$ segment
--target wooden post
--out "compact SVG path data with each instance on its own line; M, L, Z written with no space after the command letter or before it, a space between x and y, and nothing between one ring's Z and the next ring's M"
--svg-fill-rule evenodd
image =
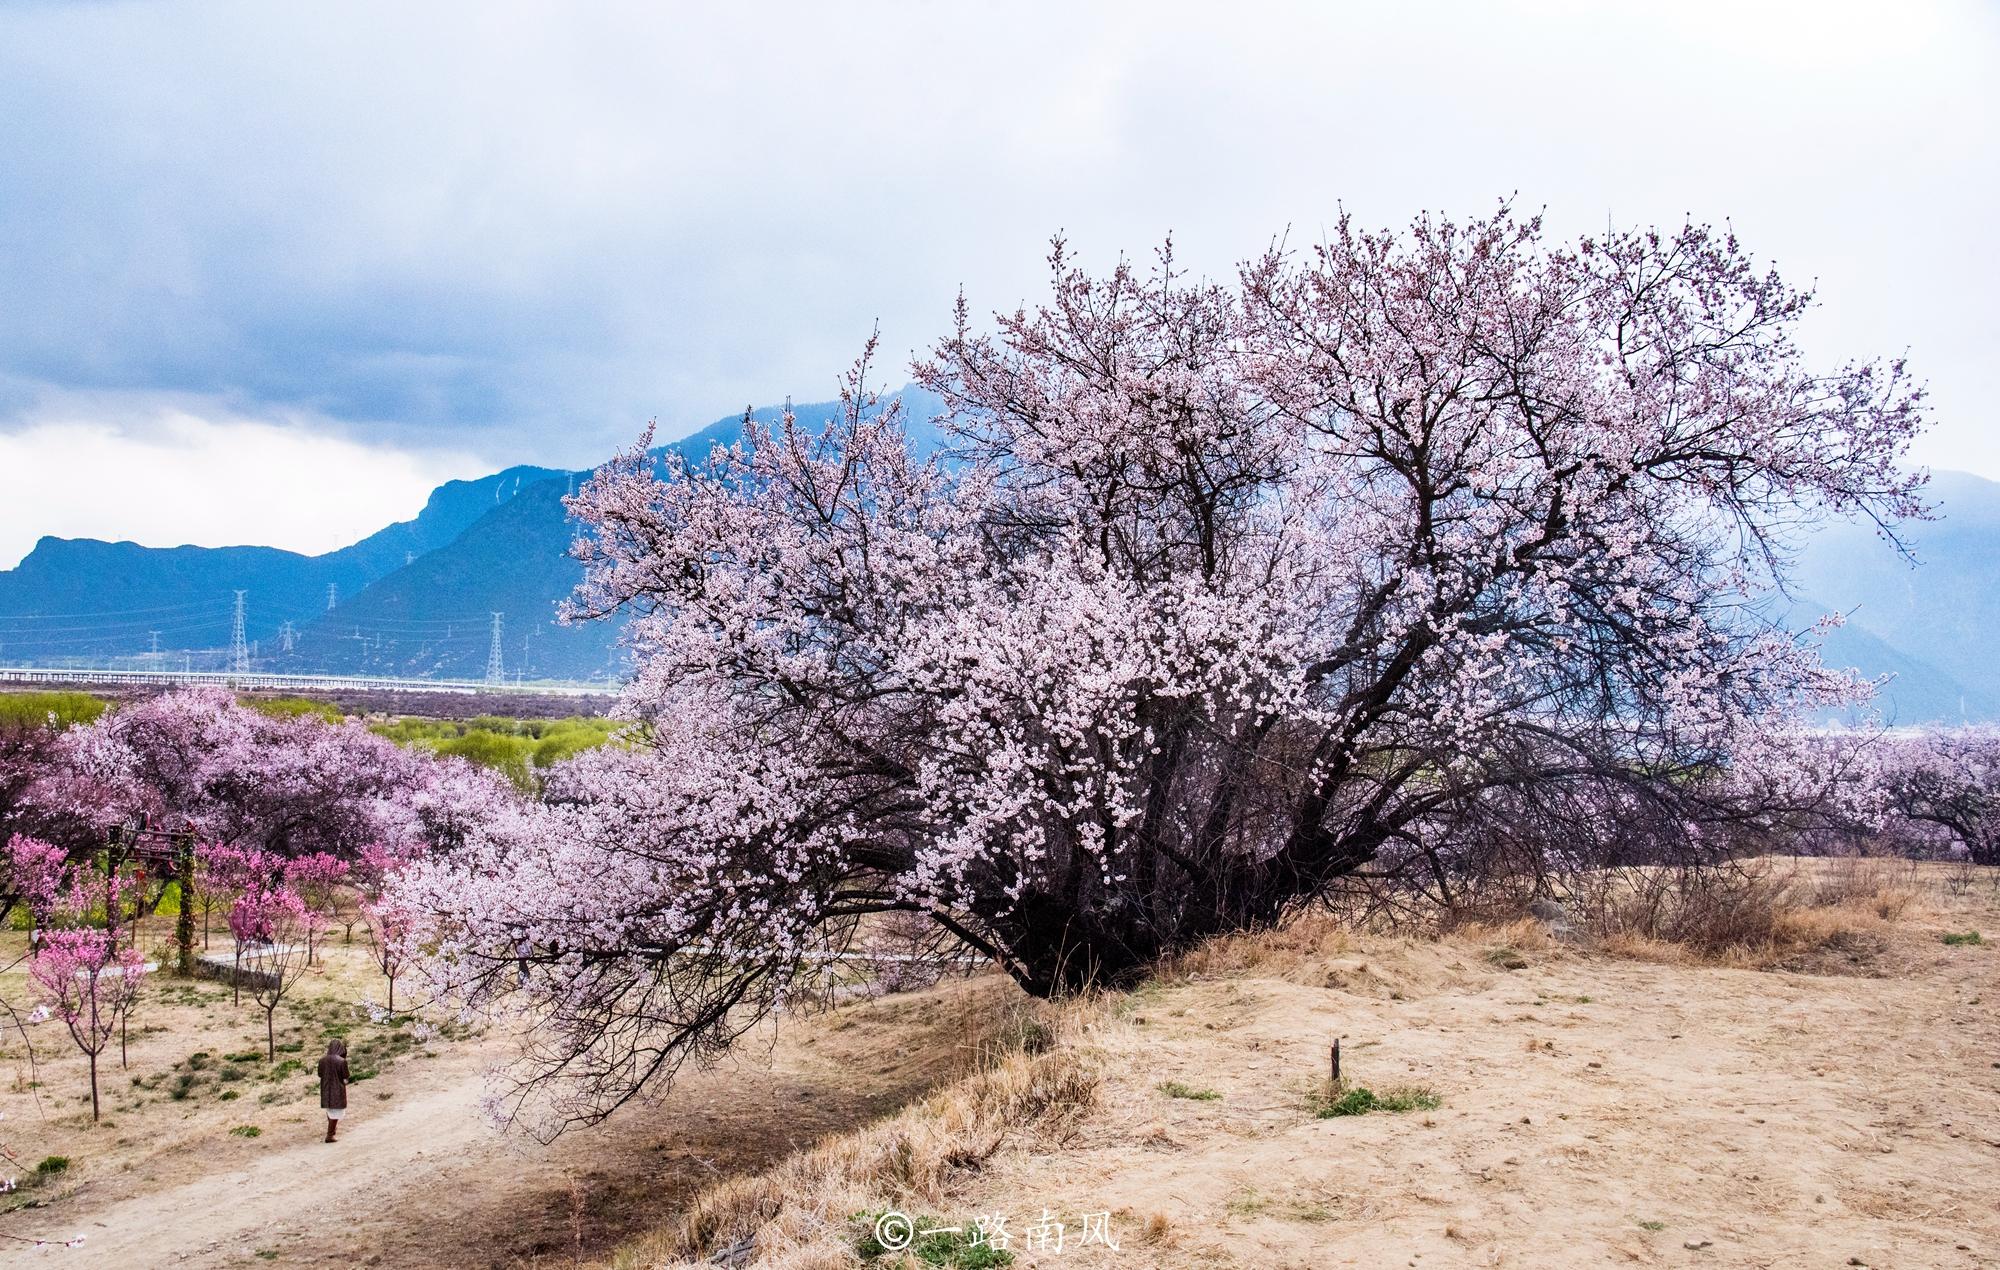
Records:
M1341 1079L1341 1063L1340 1040L1337 1036L1332 1043L1330 1053L1330 1079L1333 1086L1337 1087Z
M116 877L122 862L122 852L123 832L119 826L107 827L106 846L103 854L105 874L105 897L106 901L105 928L110 949L115 953L118 946L118 917L116 897Z
M176 838L175 872L180 888L180 904L176 922L176 935L178 947L178 972L183 976L192 977L194 973L194 935L193 914L195 903L195 861L194 836L192 832L184 832Z

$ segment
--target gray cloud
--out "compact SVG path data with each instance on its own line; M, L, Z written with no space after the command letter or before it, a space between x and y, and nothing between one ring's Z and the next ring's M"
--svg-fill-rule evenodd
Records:
M1910 351L1933 385L1941 427L1923 457L2000 476L1989 414L2000 380L1985 343L1984 299L2000 280L1987 224L1995 198L2000 37L1987 6L1674 5L1087 6L1037 5L560 6L480 3L451 6L13 6L0 12L0 413L26 420L45 393L198 394L254 416L319 416L374 444L568 464L591 462L657 414L671 434L748 402L824 392L876 320L899 356L939 330L961 282L977 307L1008 307L1039 292L1046 235L1061 227L1093 259L1145 251L1171 228L1190 263L1220 273L1279 233L1314 238L1344 203L1366 222L1397 223L1425 207L1477 212L1511 191L1565 228L1728 216L1754 249L1823 289L1810 339L1826 357Z

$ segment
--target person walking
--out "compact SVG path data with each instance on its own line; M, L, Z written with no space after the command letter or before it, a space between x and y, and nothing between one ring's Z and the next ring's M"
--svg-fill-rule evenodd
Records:
M327 1117L326 1143L335 1142L338 1123L343 1116L347 1103L346 1089L349 1077L345 1040L335 1038L330 1041L326 1053L319 1061L317 1070L320 1085L321 1103Z

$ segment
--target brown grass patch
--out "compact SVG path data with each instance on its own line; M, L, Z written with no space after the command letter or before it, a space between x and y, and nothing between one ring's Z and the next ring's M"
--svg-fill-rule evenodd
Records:
M1192 949L1163 961L1151 977L1166 984L1253 974L1268 977L1290 979L1319 968L1330 959L1350 951L1354 946L1352 932L1334 915L1314 910L1299 914L1276 928L1216 936Z
M1865 966L1885 945L1889 926L1920 907L1919 898L1884 861L1757 861L1701 874L1679 876L1665 882L1638 874L1630 887L1606 899L1584 922L1592 946L1605 953L1656 962L1712 964L1746 968L1851 969Z
M699 1196L676 1228L639 1239L621 1249L610 1264L617 1270L702 1265L717 1249L753 1239L756 1265L797 1270L853 1264L853 1214L890 1205L910 1211L947 1208L953 1180L977 1169L1013 1135L1057 1142L1096 1101L1102 1077L1101 1053L1085 1039L1100 1019L1096 1002L1081 1000L1057 1007L1039 1007L1036 1027L1018 1026L985 1049L984 1069L881 1122L792 1156L768 1172L725 1182ZM1023 1041L1008 1047L1007 1034Z

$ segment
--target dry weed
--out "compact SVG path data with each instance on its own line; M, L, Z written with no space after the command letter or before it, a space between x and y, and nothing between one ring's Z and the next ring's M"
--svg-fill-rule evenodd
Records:
M1085 1038L1097 1022L1097 1003L1081 1001L1044 1009L1047 1038L1035 1048L987 1049L984 1069L877 1124L794 1155L766 1173L727 1181L698 1196L676 1229L629 1243L612 1261L613 1270L701 1265L715 1249L753 1239L756 1266L797 1269L853 1264L851 1215L888 1204L909 1211L946 1205L953 1180L989 1159L1010 1135L1057 1136L1095 1103L1101 1082L1101 1055Z
M1276 978L1291 978L1351 949L1351 933L1334 914L1309 910L1274 928L1218 936L1161 963L1153 977L1163 983L1178 983L1255 973Z
M1601 907L1586 917L1585 925L1595 947L1610 954L1657 962L1694 962L1753 968L1795 963L1831 952L1860 960L1881 946L1889 925L1914 911L1918 897L1890 862L1864 859L1829 861L1757 862L1662 880L1636 872L1629 888L1609 895Z

